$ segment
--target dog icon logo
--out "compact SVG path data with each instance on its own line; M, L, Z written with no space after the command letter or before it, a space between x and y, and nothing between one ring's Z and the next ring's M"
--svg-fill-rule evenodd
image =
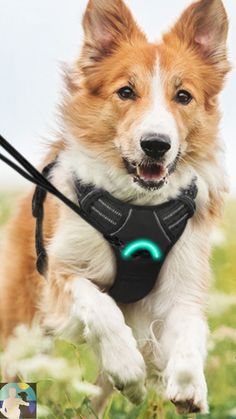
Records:
M2 383L0 386L0 418L17 419L31 419L36 418L36 383Z

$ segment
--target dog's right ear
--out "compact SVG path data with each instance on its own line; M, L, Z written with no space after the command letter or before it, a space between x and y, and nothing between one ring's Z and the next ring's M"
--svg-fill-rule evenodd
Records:
M89 0L88 6L83 19L83 25L85 36L85 41L83 51L83 56L92 63L100 61L105 57L111 55L114 50L119 46L121 42L125 40L129 42L137 38L147 39L137 25L130 11L122 0Z

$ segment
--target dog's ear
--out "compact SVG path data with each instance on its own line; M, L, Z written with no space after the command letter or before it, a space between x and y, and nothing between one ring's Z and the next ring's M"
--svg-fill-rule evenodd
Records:
M122 40L132 41L136 38L141 38L145 41L145 36L139 28L133 18L131 13L122 0L89 0L88 6L84 16L83 23L85 38L83 53L86 54L90 61L100 61L105 57L111 54L119 45Z
M174 29L175 34L182 40L198 49L202 56L207 59L213 64L218 64L224 60L226 60L227 52L226 44L228 31L228 21L226 12L223 4L221 0L201 0L191 5L183 14L175 26Z

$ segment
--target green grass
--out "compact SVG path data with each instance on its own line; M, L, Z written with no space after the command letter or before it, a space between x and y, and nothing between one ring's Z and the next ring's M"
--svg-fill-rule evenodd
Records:
M13 192L12 193L8 192L10 193L1 193L0 196L0 228L4 226L7 221L12 213L14 212L14 206L16 205L17 201L17 197L19 193L18 194Z
M206 372L209 389L210 414L206 417L210 419L236 419L236 341L234 331L236 324L236 308L235 299L230 302L227 296L236 296L236 225L235 221L236 203L231 201L227 206L224 219L221 228L224 234L224 241L215 246L212 257L212 266L215 278L212 287L212 296L213 310L209 318L210 329L214 338L209 351ZM48 407L48 412L44 417L51 419L55 418L59 419L86 418L91 414L95 419L97 415L92 413L89 399L72 388L69 382L65 384L49 379L38 382L38 399L40 404ZM135 407L118 393L114 394L107 407L104 419L173 419L178 417L173 406L168 402L164 402L152 391L142 406ZM80 364L82 371L82 380L93 382L96 376L97 366L93 355L85 344L77 348L65 341L57 341L54 350L54 355L65 357L70 365L75 368ZM0 197L0 227L4 226L12 211L10 208L14 207L15 195L8 194ZM187 417L200 419L202 415L191 415Z

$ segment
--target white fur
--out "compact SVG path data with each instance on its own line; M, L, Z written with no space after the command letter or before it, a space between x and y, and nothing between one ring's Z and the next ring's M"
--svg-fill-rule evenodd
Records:
M133 133L134 140L137 144L136 146L140 147L140 139L144 136L150 133L169 136L171 143L171 149L167 153L165 162L166 166L174 161L178 153L180 145L178 129L174 116L168 109L163 82L163 76L158 58L157 62L150 89L151 89L151 96L150 107L146 111L141 120L139 120Z

